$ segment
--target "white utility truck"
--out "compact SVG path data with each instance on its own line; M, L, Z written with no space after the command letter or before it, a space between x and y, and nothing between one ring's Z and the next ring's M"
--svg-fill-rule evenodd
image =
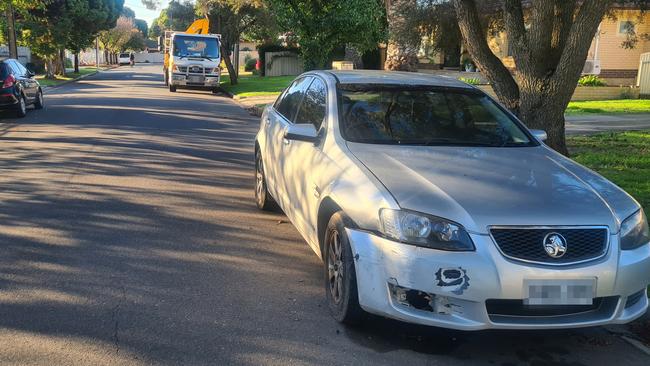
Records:
M169 87L170 92L176 92L177 87L204 89L216 92L219 87L221 71L220 64L221 60L220 47L220 34L208 34L209 23L207 19L196 20L185 32L166 31L164 43L165 56L163 69L166 83Z

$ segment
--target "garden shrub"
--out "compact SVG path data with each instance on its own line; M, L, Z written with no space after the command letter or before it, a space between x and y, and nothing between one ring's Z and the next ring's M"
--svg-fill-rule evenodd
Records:
M255 70L257 59L253 58L248 58L250 59L246 60L244 70L248 72L248 71L252 71Z
M580 86L606 86L606 85L605 81L601 79L596 75L584 75L579 79L578 84Z

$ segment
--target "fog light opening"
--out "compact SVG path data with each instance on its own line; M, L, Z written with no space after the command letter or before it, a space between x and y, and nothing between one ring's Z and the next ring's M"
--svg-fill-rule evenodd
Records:
M417 290L407 288L391 283L389 283L390 292L394 302L406 307L413 308L418 310L447 315L452 312L448 297L444 296L440 296L433 294Z

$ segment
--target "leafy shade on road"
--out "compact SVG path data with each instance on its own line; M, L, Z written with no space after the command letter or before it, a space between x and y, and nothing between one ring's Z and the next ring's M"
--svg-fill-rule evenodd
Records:
M567 114L620 114L643 113L650 113L650 100L640 99L624 99L620 100L585 101L570 102L566 111Z
M254 76L240 76L237 85L230 85L230 80L228 76L223 76L221 84L221 87L235 96L239 98L243 98L261 96L273 96L277 95L288 86L295 76L264 77Z
M649 131L610 133L586 136L567 137L567 142L572 159L598 172L618 185L637 199L644 208L650 209L650 129Z
M94 73L96 70L95 66L88 68L80 68L79 73L70 72L65 75L67 76L58 76L54 79L46 79L44 75L35 76L39 82L41 86L54 86L80 77L86 75Z

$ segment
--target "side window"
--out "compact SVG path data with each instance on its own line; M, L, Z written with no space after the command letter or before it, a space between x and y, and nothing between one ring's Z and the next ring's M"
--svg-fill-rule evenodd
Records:
M314 125L317 131L321 126L326 114L326 110L327 90L325 85L319 78L315 78L306 92L295 121L296 124L310 123Z
M311 77L305 77L294 82L284 94L282 98L275 107L277 111L281 114L288 120L293 122L304 94L312 79Z

